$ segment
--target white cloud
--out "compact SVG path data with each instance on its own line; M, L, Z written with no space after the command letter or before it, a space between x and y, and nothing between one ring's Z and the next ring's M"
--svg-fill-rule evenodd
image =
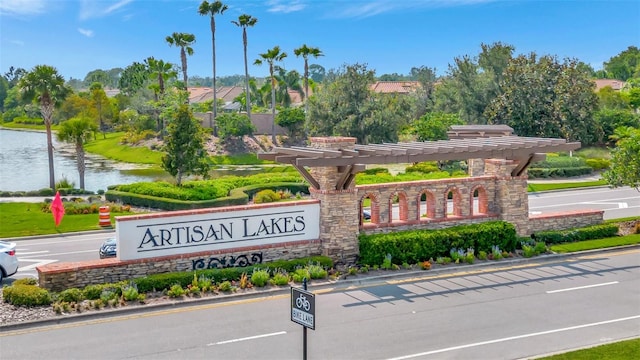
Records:
M134 0L105 1L85 0L80 0L80 11L79 16L80 20L85 20L102 17L109 15L121 9L125 6Z
M19 16L30 15L36 15L45 12L45 0L2 0L0 3L0 15L15 15Z
M479 4L500 1L498 0L404 0L400 1L394 0L374 0L370 1L361 1L353 2L352 5L343 6L332 14L331 17L350 18L364 18L399 10L433 8L453 7Z
M271 0L267 2L268 12L277 13L288 13L300 11L304 9L306 5L303 1L299 0L290 0L286 1L280 0Z
M18 40L11 40L10 43L20 46L24 46L24 41Z
M93 37L94 33L92 30L85 29L81 28L78 28L78 32L79 32L83 35L87 37Z

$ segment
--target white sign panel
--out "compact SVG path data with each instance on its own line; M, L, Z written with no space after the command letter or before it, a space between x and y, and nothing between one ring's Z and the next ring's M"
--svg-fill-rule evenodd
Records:
M318 203L285 206L246 208L242 210L222 212L197 212L186 214L182 213L172 216L170 212L148 216L130 216L116 217L117 256L121 260L127 260L219 250L241 247L274 244L294 241L313 240L319 238L319 214L320 208Z

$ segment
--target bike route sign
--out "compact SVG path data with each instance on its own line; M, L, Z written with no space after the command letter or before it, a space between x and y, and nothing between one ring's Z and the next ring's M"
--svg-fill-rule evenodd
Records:
M295 322L307 328L315 330L315 295L307 291L297 288L291 287L291 321Z

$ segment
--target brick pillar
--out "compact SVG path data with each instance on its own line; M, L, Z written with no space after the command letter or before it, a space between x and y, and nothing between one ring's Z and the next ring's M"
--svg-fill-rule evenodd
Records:
M347 190L335 190L336 185L342 174L338 172L338 167L314 167L310 169L310 173L319 182L320 190L310 189L311 197L320 200L320 238L322 242L323 254L330 257L339 265L346 265L355 263L359 254L358 236L359 232L359 207L355 184L351 184ZM329 149L333 150L348 149L354 150L356 139L349 137L313 137L309 147L319 149Z
M513 160L493 159L485 159L485 175L492 175L496 177L496 184L494 209L489 209L493 212L499 213L502 220L512 223L516 228L517 234L521 236L526 236L529 232L529 218L527 184L527 177L512 177L511 172L519 163Z

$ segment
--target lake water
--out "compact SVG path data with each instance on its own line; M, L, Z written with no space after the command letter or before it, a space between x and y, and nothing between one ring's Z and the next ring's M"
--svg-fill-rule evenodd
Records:
M49 187L49 177L46 132L21 131L4 129L0 129L0 191L30 191ZM153 177L132 175L126 172L137 166L119 163L87 153L85 177L85 189L89 191L107 190L108 185L113 185L157 180ZM70 144L62 144L56 141L53 133L54 153L54 167L56 183L65 178L78 188L80 183L74 147Z

